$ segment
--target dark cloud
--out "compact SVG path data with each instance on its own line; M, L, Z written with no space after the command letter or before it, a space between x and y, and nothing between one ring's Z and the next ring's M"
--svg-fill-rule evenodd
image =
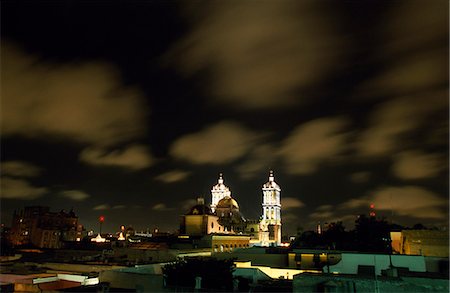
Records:
M345 52L343 39L337 37L335 27L321 6L312 1L296 1L220 2L215 1L202 6L188 7L186 15L193 25L189 34L176 45L169 57L179 61L174 66L187 76L191 76L200 71L206 69L211 71L209 93L214 99L235 107L251 109L269 108L294 104L306 98L296 93L299 88L310 85L319 80L330 71L330 67L336 66L342 53Z

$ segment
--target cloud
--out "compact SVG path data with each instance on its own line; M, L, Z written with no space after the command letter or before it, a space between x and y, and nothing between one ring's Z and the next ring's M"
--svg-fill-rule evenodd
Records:
M98 205L94 207L93 206L93 210L107 210L111 209L111 206L108 204L101 204L99 205Z
M355 199L350 200L340 205L338 209L352 209L364 207L368 208L371 203L375 204L375 209L388 211L393 210L397 214L403 216L407 216L416 218L441 219L448 217L448 215L445 211L448 207L448 200L443 198L432 192L421 187L415 186L403 186L399 187L382 187L370 193L370 195Z
M190 172L179 170L171 170L171 171L161 174L154 178L157 180L166 183L173 183L181 181L186 179L190 174Z
M318 207L317 207L314 212L309 215L310 218L316 220L321 220L328 221L331 219L336 217L334 210L335 207L331 205L322 205Z
M291 213L288 212L286 213L283 212L282 219L285 224L286 222L294 224L298 224L299 219L298 215Z
M362 84L360 90L366 95L374 95L379 96L386 95L395 96L413 94L420 92L432 90L445 84L448 80L447 66L448 62L447 54L448 50L442 49L423 52L408 57L392 63L386 70L374 78Z
M64 197L77 201L82 201L90 197L90 195L82 191L78 190L68 190L70 191L65 191L61 192L61 195Z
M403 179L418 179L434 177L438 175L440 171L444 169L448 162L444 158L444 157L438 154L429 154L419 151L408 151L397 154L394 158L394 163L392 167L392 173L397 177Z
M399 2L391 6L386 13L385 21L381 23L378 27L385 40L382 49L392 54L398 54L419 48L424 48L424 43L427 45L425 48L433 48L434 46L441 45L445 46L448 42L441 43L436 41L448 39L448 10L449 6L447 1L433 1L426 5L420 0L413 0L409 1Z
M223 121L205 128L199 132L183 136L175 141L170 148L170 153L173 157L190 162L194 164L223 164L232 162L245 154L248 150L254 146L259 136L255 133L234 122L227 121Z
M290 197L282 197L281 200L281 205L283 210L291 209L295 208L299 208L304 206L304 203L300 200L296 198Z
M421 96L411 96L393 99L379 105L369 117L370 126L362 132L356 143L356 147L359 153L364 156L380 156L389 154L407 145L401 137L418 129L426 123L428 118L432 117L432 115L447 108L448 104L445 92L440 91L427 94L425 99Z
M366 171L362 171L360 172L356 172L351 174L350 176L350 180L355 183L363 183L368 181L371 175L371 173Z
M42 168L28 162L18 161L6 161L1 163L1 171L2 175L5 175L15 177L35 177L39 176L42 172Z
M267 171L272 166L274 166L277 159L277 150L275 146L268 144L261 144L263 145L258 145L251 149L246 157L245 161L239 165L236 169L240 175L241 179L249 179L261 174L262 171Z
M288 173L293 174L309 174L315 172L319 165L324 162L335 160L347 147L346 140L349 134L342 132L347 122L345 118L321 118L310 121L299 126L283 141L281 148L279 152L283 159Z
M113 205L111 209L123 209L127 207L124 205L114 205L114 207Z
M180 203L181 208L182 210L187 212L190 208L197 204L197 200L195 199L187 199L189 200L185 200Z
M3 199L14 199L29 200L38 198L44 195L49 192L48 188L44 187L38 187L34 186L26 180L22 179L11 178L6 176L2 176L0 183L1 197Z
M209 95L216 100L235 107L252 109L288 106L298 102L300 96L295 93L299 88L311 85L329 72L332 64L339 62L339 56L345 52L342 41L338 36L330 17L322 7L313 1L259 1L256 6L254 2L225 1L199 5L187 4L184 11L188 19L192 24L192 30L180 41L166 58L173 62L174 67L186 76L192 76L203 70L210 72L208 84L210 84Z
M425 92L440 86L448 87L448 46L448 3L444 1L434 1L428 5L423 5L422 1L415 1L405 1L389 7L384 16L384 20L374 30L383 40L375 51L379 60L383 63L384 71L362 85L362 91L365 95L374 96L395 96L409 94L416 92Z
M102 148L94 147L88 147L81 152L79 157L81 161L91 165L100 166L108 166L119 167L134 170L144 169L152 165L154 161L147 147L142 145L134 144L136 145L131 145L123 149L116 149L112 151L109 151Z
M386 156L403 149L412 147L407 139L410 134L432 123L432 127L428 126L427 133L443 124L444 134L440 133L436 138L440 141L445 137L448 144L448 46L448 3L444 1L434 1L428 5L423 5L422 1L410 1L400 2L386 10L384 21L374 30L383 40L374 52L376 52L373 60L382 70L360 85L357 97L389 98L390 101L380 104L369 118L370 126L362 135L357 145L359 153L366 156ZM440 142L425 139L419 142L434 145ZM419 144L415 140L412 144Z
M122 86L117 70L109 64L96 62L86 63L69 63L62 65L41 61L37 56L27 55L17 47L7 43L2 45L1 55L2 59L2 124L2 136L17 135L34 138L41 138L47 136L66 139L90 144L107 145L128 141L144 134L146 130L146 107L143 101L142 94L136 89Z
M159 204L155 204L152 208L152 210L159 211L165 211L172 210L172 208L168 208L164 203L157 203Z

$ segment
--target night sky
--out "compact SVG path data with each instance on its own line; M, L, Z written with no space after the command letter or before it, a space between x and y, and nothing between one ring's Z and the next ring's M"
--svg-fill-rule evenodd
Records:
M138 230L157 227L163 231L176 231L181 216L202 195L210 202L210 191L221 171L245 218L255 219L261 215L261 188L272 168L282 189L283 234L294 234L297 228L311 229L319 222L343 221L351 229L356 215L369 213L369 204L374 202L378 216L403 225L423 224L430 227L448 226L449 172L449 112L448 97L449 5L447 0L405 1L56 1L1 1L1 222L10 227L13 210L32 205L47 205L54 211L73 209L87 229L98 229L98 216L105 215L104 231L117 231L122 223Z

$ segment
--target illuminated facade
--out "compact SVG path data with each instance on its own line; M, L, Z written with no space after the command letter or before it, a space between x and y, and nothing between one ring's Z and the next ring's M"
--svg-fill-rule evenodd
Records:
M449 257L449 231L421 230L404 230L400 232L391 232L391 243L393 252L398 254L430 256L437 257Z
M214 214L216 207L219 201L225 197L231 197L231 192L229 188L225 185L224 184L223 176L221 172L218 179L218 183L212 187L211 194L212 195L211 210Z
M280 197L281 193L281 189L279 185L275 182L274 177L273 171L270 171L269 175L268 182L262 186L262 194L263 198L262 203L263 215L260 224L260 241L262 246L275 245L281 245L281 201Z
M82 225L78 225L78 218L73 211L65 212L66 211L54 212L50 212L48 207L36 206L32 206L18 212L14 212L10 237L10 241L14 246L31 245L41 248L62 248L62 241L79 241L82 236Z
M203 198L199 198L197 204L190 209L189 212L181 217L180 234L188 236L204 236L212 234L226 234L231 237L233 235L248 236L244 241L249 241L250 245L265 246L277 246L281 244L281 200L280 202L281 189L279 185L275 182L273 172L270 171L268 182L262 186L262 206L263 214L260 220L249 220L244 218L239 209L239 204L231 195L230 189L224 184L223 175L219 174L218 183L211 188L211 206L205 204ZM236 243L237 247L248 247L242 243ZM221 249L218 251L227 251Z

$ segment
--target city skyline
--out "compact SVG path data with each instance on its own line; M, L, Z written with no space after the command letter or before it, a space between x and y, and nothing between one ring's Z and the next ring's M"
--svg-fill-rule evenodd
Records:
M448 227L449 171L448 134L448 1L435 0L425 5L421 1L320 3L309 1L265 1L189 3L185 2L135 1L124 3L62 1L58 2L38 2L2 1L1 68L1 223L9 227L13 210L32 205L50 206L52 210L73 208L85 228L97 229L99 215L105 216L104 231L117 231L121 225L173 231L178 228L180 215L184 214L200 195L210 204L210 191L220 172L246 218L255 219L261 216L262 187L271 169L281 187L283 234L295 234L297 227L312 229L319 222L342 221L350 229L357 214L369 214L372 202L378 215L399 224Z

